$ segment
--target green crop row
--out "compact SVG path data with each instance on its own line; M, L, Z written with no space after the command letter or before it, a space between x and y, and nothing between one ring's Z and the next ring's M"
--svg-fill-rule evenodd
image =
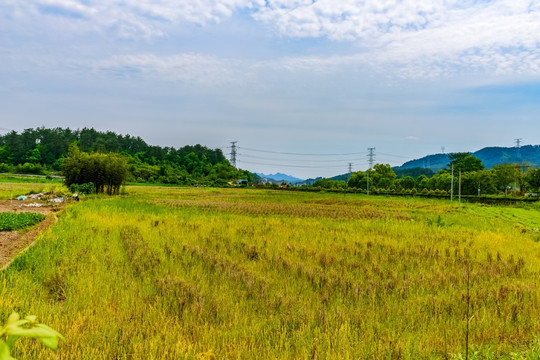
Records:
M0 214L0 231L11 231L16 230L37 224L45 219L45 215L37 213L26 212L20 213L4 212Z

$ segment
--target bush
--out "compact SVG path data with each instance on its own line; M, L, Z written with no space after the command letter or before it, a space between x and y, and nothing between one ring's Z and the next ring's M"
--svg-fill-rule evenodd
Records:
M127 160L122 155L113 153L107 154L96 153L92 154L88 154L80 151L76 144L72 144L69 149L69 155L64 161L62 165L62 170L65 177L65 183L69 188L73 184L82 184L93 183L93 188L96 193L118 194L121 186L125 181L128 175Z
M15 171L16 173L25 174L44 174L46 170L45 166L44 166L40 164L24 163L25 164L20 164L15 167Z
M95 185L91 182L87 183L81 184L71 184L69 188L70 192L74 193L87 194L91 194L95 192Z
M8 164L4 163L0 163L0 173L2 173L9 172L10 170L10 166Z

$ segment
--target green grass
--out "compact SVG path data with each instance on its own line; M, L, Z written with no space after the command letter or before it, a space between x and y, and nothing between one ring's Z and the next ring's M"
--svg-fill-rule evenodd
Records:
M37 224L45 219L45 215L37 213L26 212L20 213L2 212L0 215L0 231L11 231L20 229Z
M51 179L46 178L46 176L36 175L30 175L30 176L11 174L4 173L0 175L0 183L35 183L58 184L62 184L64 180L56 177Z
M67 192L67 188L63 184L59 183L48 184L36 182L14 183L8 182L3 184L0 180L0 200L8 200L12 199L15 201L16 197L20 195L33 194L39 193L60 194Z
M464 359L467 272L470 278L470 349L475 359L510 359L538 357L540 322L539 298L540 250L535 231L537 208L533 206L518 208L465 205L461 208L448 201L342 194L299 193L245 189L208 189L155 187L128 187L128 197L97 197L76 204L63 212L57 224L43 235L38 244L18 258L0 277L0 323L13 311L34 314L67 338L56 354L42 352L38 345L16 349L13 355L19 359L200 359L214 354L219 359Z

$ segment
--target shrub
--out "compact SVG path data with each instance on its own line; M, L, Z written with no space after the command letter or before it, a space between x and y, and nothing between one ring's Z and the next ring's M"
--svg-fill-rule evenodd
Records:
M4 163L0 163L0 173L2 173L9 172L10 170L10 166L8 164Z

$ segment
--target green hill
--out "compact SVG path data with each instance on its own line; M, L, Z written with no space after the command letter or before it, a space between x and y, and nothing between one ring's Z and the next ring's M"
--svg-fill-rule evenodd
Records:
M252 179L252 174L246 171L238 170L231 165L220 149L213 149L200 145L188 145L177 148L150 145L140 138L129 135L121 135L110 131L102 132L92 129L72 130L68 128L58 128L52 129L38 128L36 129L26 129L20 133L13 131L0 137L0 172L44 174L50 171L60 171L70 144L77 143L81 151L89 153L119 153L127 158L129 166L129 180L138 182L161 183L187 185L195 184L210 185L224 185L237 179Z
M519 148L513 147L509 148L505 147L487 147L472 153L475 157L479 158L487 169L489 169L496 165L508 163L528 164L534 166L540 166L540 145L527 145ZM402 170L416 168L426 168L435 171L446 168L449 162L448 158L448 154L436 154L426 156L422 158L405 162L404 164L395 168L397 170Z

